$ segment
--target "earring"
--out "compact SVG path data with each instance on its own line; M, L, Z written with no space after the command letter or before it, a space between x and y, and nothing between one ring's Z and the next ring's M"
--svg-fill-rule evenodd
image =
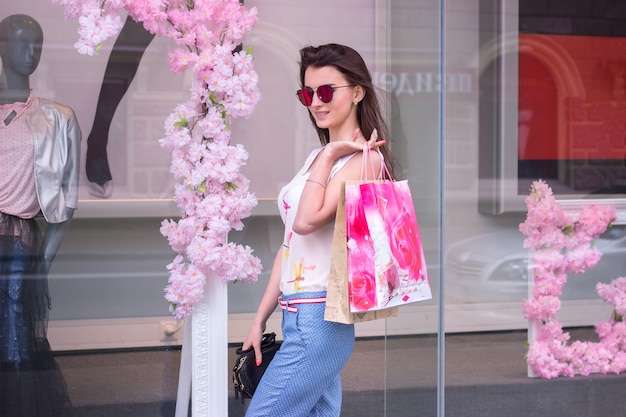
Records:
M354 102L355 107L357 104L358 106L358 102L356 99Z

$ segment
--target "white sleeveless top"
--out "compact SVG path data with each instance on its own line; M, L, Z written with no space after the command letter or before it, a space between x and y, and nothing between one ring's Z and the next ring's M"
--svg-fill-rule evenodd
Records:
M301 292L311 292L326 291L330 267L330 263L334 225L333 221L313 232L303 236L293 232L292 227L306 181L309 176L308 170L318 154L324 148L317 148L309 155L304 165L291 181L282 188L278 196L279 211L285 227L281 273L280 289L283 295L289 295ZM335 161L330 173L329 180L339 171L355 153L345 156Z

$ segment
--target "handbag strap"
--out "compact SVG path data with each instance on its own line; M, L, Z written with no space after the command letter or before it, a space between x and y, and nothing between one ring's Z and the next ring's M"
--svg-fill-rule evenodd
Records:
M263 336L261 343L261 349L268 346L273 345L275 342L276 335L275 331L270 333L265 333ZM251 347L245 350L244 350L240 347L236 349L236 354L239 355L245 354L249 354L254 352L254 347Z
M271 345L275 343L276 333L272 332L270 333L268 333L264 334L261 344L262 347Z

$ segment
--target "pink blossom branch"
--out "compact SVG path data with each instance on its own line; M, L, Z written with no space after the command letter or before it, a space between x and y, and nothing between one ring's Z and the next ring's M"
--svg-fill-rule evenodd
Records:
M611 224L616 219L616 211L611 207L591 205L583 209L575 220L562 211L549 186L544 181L535 181L532 186L530 195L526 199L528 213L525 221L518 227L526 236L524 244L531 252L533 279L532 297L524 302L523 315L538 326L538 337L529 345L527 363L536 375L545 378L554 378L560 376L588 375L593 372L610 373L619 373L626 370L626 326L621 318L626 311L626 278L617 278L609 284L597 283L597 293L615 307L615 314L610 320L596 324L596 331L601 341L596 343L576 341L569 343L570 335L564 331L556 318L561 306L560 295L568 273L578 274L596 265L602 255L592 244Z
M55 4L65 6L65 17L79 21L79 41L74 45L79 53L93 55L99 51L103 42L119 33L123 24L120 13L125 12L151 33L174 40L178 48L168 53L169 68L176 74L191 69L195 79L189 101L178 105L165 121L165 137L158 142L171 153L171 172L176 180L174 199L183 213L179 220L163 220L160 230L178 256L167 266L170 276L165 296L173 314L179 318L187 317L193 310L193 306L203 299L206 280L209 272L214 272L224 281L256 281L262 266L250 247L228 243L228 232L243 229L242 219L248 217L258 200L249 190L249 180L240 172L249 155L241 145L231 146L231 123L238 118L246 118L251 115L260 97L251 49L234 52L257 20L256 8L247 9L236 0L51 0Z

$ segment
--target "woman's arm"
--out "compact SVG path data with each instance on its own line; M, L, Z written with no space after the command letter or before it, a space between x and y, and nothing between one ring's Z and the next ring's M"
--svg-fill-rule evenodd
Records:
M261 364L262 359L261 350L261 342L266 326L267 321L275 309L278 303L278 298L281 294L280 287L280 281L283 250L281 246L275 257L270 277L263 296L248 334L243 344L242 349L246 349L254 347L257 366Z
M357 128L351 141L332 142L326 145L314 162L311 168L309 177L304 188L292 228L294 232L303 235L309 234L327 224L334 218L339 198L341 185L346 181L361 179L363 155L359 154L349 160L343 168L336 173L330 181L326 184L334 162L343 156L356 152L362 152L365 146L369 146L372 151L385 143L383 141L377 142L377 132L373 133L369 141L364 143L357 141L360 132ZM381 164L381 159L378 152L370 152L375 173L380 172ZM369 165L366 170L366 179L375 179Z

